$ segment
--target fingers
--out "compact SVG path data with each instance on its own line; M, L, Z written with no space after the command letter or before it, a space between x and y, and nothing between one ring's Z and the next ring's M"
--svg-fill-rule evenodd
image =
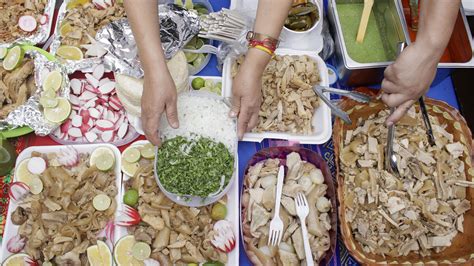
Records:
M388 94L395 93L399 92L400 89L391 81L385 78L382 82L381 87L382 91L385 93L390 93Z
M390 126L396 123L404 116L414 103L414 100L409 100L405 102L397 107L393 113L387 118L386 123L387 126Z
M391 94L383 93L382 96L382 100L387 106L392 107L397 107L402 104L410 100L406 95L402 94Z
M258 125L259 120L258 111L252 114L250 119L249 122L248 126L247 131L250 131Z
M234 95L233 94L232 101L232 106L231 110L228 117L235 118L240 115L239 114L241 105L241 97ZM240 120L240 117L239 118Z
M159 126L159 117L158 115L158 120L149 118L147 119L142 118L143 127L146 137L153 145L158 146L162 143L161 142L158 130Z
M169 125L176 130L179 126L178 114L177 107L177 102L174 98L174 100L170 101L166 104L166 114Z
M247 109L243 109L238 118L238 128L237 126L238 132L238 137L240 141L243 137L248 128L251 115L250 114Z

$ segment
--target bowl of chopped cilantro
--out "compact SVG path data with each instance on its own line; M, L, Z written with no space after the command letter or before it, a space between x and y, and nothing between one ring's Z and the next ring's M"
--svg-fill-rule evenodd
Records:
M236 173L234 171L236 164L235 156L224 144L202 136L195 136L189 137L177 136L172 138L165 140L157 150L155 158L155 175L157 183L166 196L178 204L194 207L198 207L208 205L214 203L227 193Z

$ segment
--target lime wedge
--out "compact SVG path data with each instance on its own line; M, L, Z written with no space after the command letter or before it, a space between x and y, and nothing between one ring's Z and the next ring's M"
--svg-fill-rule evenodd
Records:
M88 247L86 251L87 253L87 257L90 265L102 265L102 260L101 256L99 252L99 249L97 245L93 245L93 246Z
M53 108L57 106L59 102L57 98L55 98L41 97L39 101L40 104L45 108Z
M26 184L31 187L32 181L35 178L37 178L37 176L31 173L28 169L28 163L30 159L26 159L22 161L21 161L17 168L16 168L14 176L16 182L17 181L22 182Z
M56 53L57 53L57 55L65 59L70 60L79 60L83 59L83 54L80 48L73 46L68 46L64 45L59 47Z
M207 79L206 81L205 79L205 87L212 88L216 85L215 84L212 80Z
M107 210L110 206L111 205L111 201L110 197L104 194L97 194L93 199L93 207L98 211L103 211Z
M62 74L58 71L54 70L56 71L51 71L51 72L47 74L43 81L43 88L45 91L51 89L55 91L58 91L62 84L63 78Z
M192 63L193 66L196 67L197 67L201 66L204 61L206 57L204 54L198 54L198 56Z
M30 183L28 184L27 182L27 184L30 188L31 193L36 195L42 192L43 190L43 184L40 178L39 177L36 177L32 178Z
M122 157L122 159L126 162L130 163L131 164L139 161L141 156L140 151L138 148L134 147L129 147L123 152Z
M193 4L192 0L186 0L184 6L184 8L188 10L192 10L194 8L194 4Z
M97 243L98 248L102 263L102 265L109 266L107 265L112 265L112 255L110 250L106 243L105 243L102 241L98 240ZM96 264L92 264L90 265L94 265Z
M53 89L49 89L47 90L46 90L41 93L41 97L51 98L55 98L56 97L56 93Z
M154 147L151 143L147 143L142 147L140 149L141 156L145 158L146 159L154 159L155 157L155 145Z
M24 56L24 52L22 48L19 46L15 46L9 50L3 61L3 68L8 71L10 71L14 69L20 65L22 61Z
M105 147L102 147L95 149L91 155L90 160L90 166L95 165L100 171L104 171L105 172L110 170L114 167L115 163L115 156L114 152L110 149Z
M116 244L113 253L114 251L114 259L117 265L120 266L145 266L144 262L138 260L131 256L130 255L132 248L136 242L134 237L133 235L129 235L120 239Z
M189 53L185 52L185 55L188 63L192 63L193 62L198 58L199 54L195 53Z
M47 120L53 123L60 123L67 119L69 117L71 110L71 105L67 99L59 97L58 99L57 97L58 103L57 107L51 108L44 108L44 115Z
M140 167L139 163L129 163L124 160L122 160L122 166L121 168L122 172L128 176L133 177L139 168Z
M70 23L64 23L60 28L59 33L60 31L60 36L62 37L66 37L72 30L72 25L71 27Z
M138 242L134 244L131 251L132 251L132 256L136 259L142 261L150 257L151 253L151 249L149 245L147 243L143 242Z
M204 44L204 41L200 38L198 39L197 39L195 47L197 49L201 48Z
M27 265L26 259L30 258L27 254L23 253L18 253L20 254L16 254L12 255L5 260L2 265L5 266L14 266L23 265Z
M181 7L185 6L184 5L182 0L175 0L175 5L177 5Z
M0 48L0 60L3 59L4 59L8 52L8 49L4 47Z

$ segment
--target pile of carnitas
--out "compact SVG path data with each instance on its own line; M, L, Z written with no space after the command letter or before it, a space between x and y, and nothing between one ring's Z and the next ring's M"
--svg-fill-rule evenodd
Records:
M318 84L321 80L317 64L314 60L307 56L292 56L288 55L282 56L277 55L269 63L264 72L262 79L262 89L263 101L260 108L258 126L252 131L257 132L282 132L307 135L313 132L312 120L314 111L319 105L319 99L313 90L302 89L298 86L294 85L294 81L298 81L313 85ZM242 56L237 59L232 67L232 77L236 76L240 67L243 63L244 57Z
M394 142L394 149L397 159L400 176L394 175L384 170L384 149L387 137L387 129L384 124L389 112L385 110L370 116L367 120L359 119L357 128L346 132L340 159L341 174L344 178L344 196L346 221L350 224L354 238L362 245L364 252L394 257L405 256L413 252L427 257L434 252L438 253L449 247L457 234L463 232L463 214L471 208L471 204L466 198L466 187L470 182L466 181L465 168L466 166L461 157L469 155L466 147L459 142L454 141L453 135L446 131L446 125L441 124L436 117L430 117L436 141L436 146L430 146L420 113L417 113L413 107L406 116L396 126L396 136Z
M133 207L138 212L141 222L134 225L130 224L127 231L134 236L136 242L143 242L149 245L151 250L150 258L158 261L162 265L183 265L215 261L226 264L228 260L228 253L236 246L236 239L229 222L225 220L226 212L226 197L211 205L197 208L181 206L168 199L158 186L153 173L153 160L141 158L138 163L138 167L134 175L126 183L125 187L126 191L134 190L138 192L138 202ZM227 233L222 235L223 231Z
M330 200L325 196L328 187L324 182L324 177L321 171L314 165L301 159L298 153L293 152L286 157L286 164L288 171L284 183L282 191L280 216L284 223L282 242L277 246L267 246L268 241L270 222L274 212L277 177L280 163L280 159L269 159L262 161L251 167L245 177L242 201L242 227L246 249L250 259L255 265L299 265L304 263L305 256L304 247L300 223L296 213L295 203L294 199L299 192L305 193L309 206L309 214L307 218L309 241L314 260L318 262L330 248L330 238L331 222L330 218L331 204Z
M38 26L47 23L48 17L43 13L48 2L47 0L0 0L0 43L10 43L19 38L29 36L35 33Z

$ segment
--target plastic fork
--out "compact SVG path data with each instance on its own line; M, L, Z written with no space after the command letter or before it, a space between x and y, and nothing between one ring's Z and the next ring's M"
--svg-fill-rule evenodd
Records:
M268 246L277 246L280 244L283 234L283 222L280 217L280 204L283 184L284 176L284 166L280 166L278 174L276 192L275 209L274 216L270 224L268 243Z
M298 193L296 198L295 199L295 204L297 215L298 216L300 220L303 239L305 252L306 264L308 266L314 266L314 263L310 246L308 238L308 232L306 226L306 217L308 216L309 212L309 206L306 198L304 194L302 193Z
M217 48L212 45L203 45L201 48L197 49L183 49L184 52L191 53L199 53L197 54L206 53L217 54L218 52L218 48Z

